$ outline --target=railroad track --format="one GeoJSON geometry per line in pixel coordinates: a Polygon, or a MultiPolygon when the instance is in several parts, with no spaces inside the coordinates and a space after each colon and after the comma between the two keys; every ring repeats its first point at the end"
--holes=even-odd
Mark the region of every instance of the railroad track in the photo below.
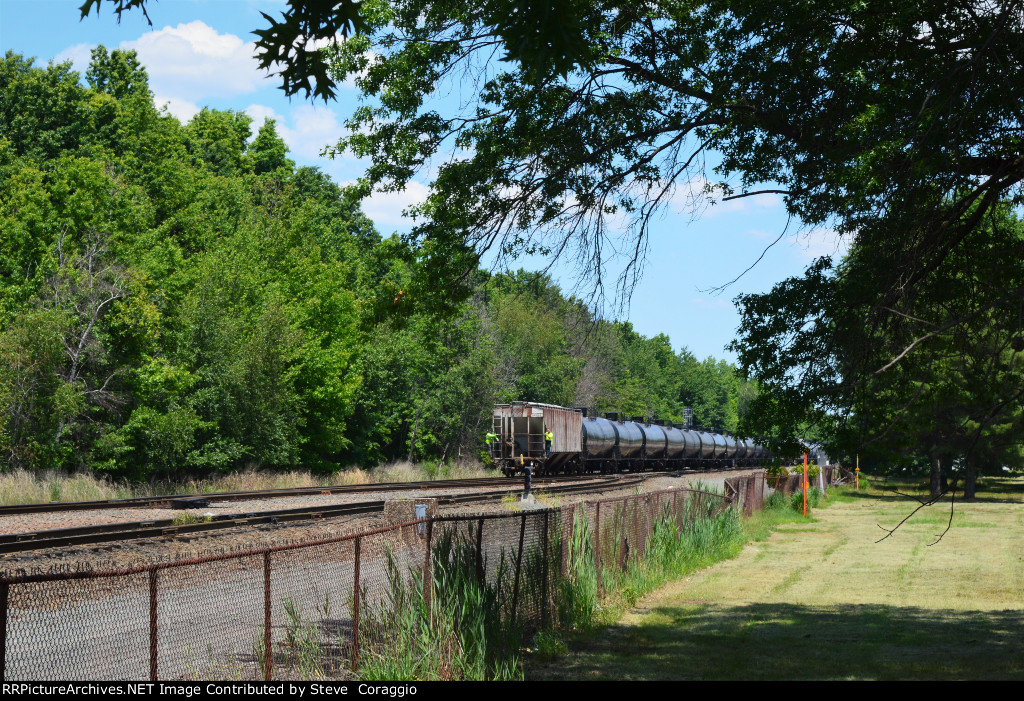
{"type": "MultiPolygon", "coordinates": [[[[398,491],[493,486],[515,484],[515,480],[505,477],[483,478],[331,486],[323,487],[303,487],[256,491],[243,491],[200,494],[188,494],[93,501],[37,503],[0,506],[0,516],[20,514],[111,509],[136,507],[169,508],[173,502],[200,499],[220,501],[234,501],[308,495],[398,491]]],[[[567,476],[535,477],[535,482],[543,484],[592,479],[600,479],[602,475],[585,475],[567,476]]]]}
{"type": "MultiPolygon", "coordinates": [[[[128,522],[0,535],[0,553],[4,554],[49,548],[96,544],[156,537],[173,537],[239,527],[379,513],[384,511],[385,500],[378,500],[325,506],[307,507],[241,514],[226,514],[212,516],[200,523],[176,524],[173,519],[128,522]]],[[[534,488],[547,494],[570,494],[611,487],[618,489],[643,484],[643,477],[609,477],[595,479],[582,483],[563,485],[556,484],[567,479],[548,478],[534,488]]],[[[488,502],[521,492],[520,488],[471,494],[462,494],[437,497],[439,505],[447,505],[488,502]]],[[[318,494],[324,490],[313,490],[309,493],[318,494]]],[[[509,484],[505,478],[499,484],[509,484]]]]}

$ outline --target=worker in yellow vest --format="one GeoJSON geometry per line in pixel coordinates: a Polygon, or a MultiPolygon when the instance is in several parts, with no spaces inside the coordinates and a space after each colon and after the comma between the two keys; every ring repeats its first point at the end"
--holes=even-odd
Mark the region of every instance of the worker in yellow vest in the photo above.
{"type": "Polygon", "coordinates": [[[548,429],[544,433],[546,448],[546,457],[550,457],[553,439],[553,433],[548,429]]]}

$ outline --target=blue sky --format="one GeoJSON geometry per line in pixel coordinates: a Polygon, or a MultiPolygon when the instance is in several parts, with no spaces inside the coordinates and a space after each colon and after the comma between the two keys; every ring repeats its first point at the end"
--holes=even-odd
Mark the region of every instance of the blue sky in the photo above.
{"type": "MultiPolygon", "coordinates": [[[[251,30],[265,26],[260,10],[275,16],[285,4],[271,0],[149,0],[151,28],[138,10],[126,13],[119,25],[108,0],[99,13],[79,21],[80,0],[0,0],[0,48],[35,57],[40,66],[51,60],[70,60],[83,72],[93,45],[135,49],[148,71],[156,102],[185,122],[203,106],[247,111],[259,126],[265,117],[276,118],[278,129],[299,164],[319,166],[339,183],[351,182],[361,174],[364,165],[349,155],[327,160],[318,154],[345,133],[344,121],[358,103],[358,92],[343,86],[337,102],[326,105],[283,96],[275,78],[268,78],[255,67],[251,30]]],[[[784,278],[799,274],[814,257],[845,250],[830,230],[801,228],[798,222],[788,223],[780,197],[765,195],[706,206],[695,214],[687,201],[688,184],[680,183],[679,197],[653,225],[643,277],[625,310],[609,304],[607,315],[629,320],[644,335],[668,334],[676,350],[684,346],[696,355],[736,360],[724,347],[734,336],[740,319],[732,301],[737,294],[766,291],[784,278]],[[765,248],[786,230],[785,234],[751,271],[717,295],[709,290],[728,283],[757,260],[765,248]]],[[[383,234],[408,230],[411,222],[400,214],[404,208],[425,198],[428,181],[411,182],[405,192],[376,195],[362,205],[383,234]]],[[[564,289],[573,290],[576,280],[571,260],[556,265],[552,271],[564,289]]],[[[528,258],[523,267],[544,268],[546,261],[528,258]]]]}

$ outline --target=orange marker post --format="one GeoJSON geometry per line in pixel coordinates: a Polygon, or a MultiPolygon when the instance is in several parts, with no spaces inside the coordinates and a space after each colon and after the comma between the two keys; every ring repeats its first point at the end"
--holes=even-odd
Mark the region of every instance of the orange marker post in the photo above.
{"type": "Polygon", "coordinates": [[[859,491],[859,471],[860,473],[859,464],[859,453],[856,457],[855,480],[856,490],[859,491]]]}
{"type": "Polygon", "coordinates": [[[807,512],[807,490],[809,485],[808,478],[808,455],[805,451],[804,456],[803,483],[803,514],[806,518],[807,512]]]}

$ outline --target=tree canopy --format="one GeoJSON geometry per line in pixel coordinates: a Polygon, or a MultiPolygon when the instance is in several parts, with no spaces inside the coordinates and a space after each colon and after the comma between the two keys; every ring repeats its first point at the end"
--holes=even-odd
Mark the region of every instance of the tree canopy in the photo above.
{"type": "Polygon", "coordinates": [[[733,343],[742,367],[761,379],[763,389],[749,415],[752,429],[788,436],[802,423],[813,422],[838,450],[905,463],[918,457],[933,464],[933,493],[938,493],[942,466],[958,460],[972,476],[974,462],[991,469],[1024,466],[1021,440],[1011,437],[1024,420],[1024,339],[1021,335],[1022,299],[1006,292],[1024,286],[1024,222],[1005,206],[992,211],[952,252],[948,266],[921,279],[890,311],[904,320],[899,326],[871,321],[878,293],[874,280],[889,263],[878,251],[857,244],[835,269],[827,260],[809,270],[803,278],[778,284],[769,294],[742,296],[741,339],[733,343]]]}
{"type": "Polygon", "coordinates": [[[204,108],[185,124],[153,106],[145,70],[133,52],[108,52],[103,46],[95,48],[85,85],[67,63],[40,67],[9,51],[0,64],[0,138],[0,397],[0,453],[4,467],[84,469],[137,478],[196,475],[248,466],[325,470],[402,459],[479,459],[494,402],[527,399],[679,419],[684,406],[693,406],[702,422],[734,429],[743,410],[739,398],[757,391],[728,364],[675,350],[667,337],[645,338],[626,323],[599,320],[583,301],[565,295],[547,275],[521,272],[504,275],[473,269],[467,299],[438,310],[411,301],[423,253],[397,237],[383,238],[359,208],[357,196],[315,168],[295,166],[271,119],[255,130],[246,113],[204,108]]]}
{"type": "MultiPolygon", "coordinates": [[[[759,0],[643,3],[497,0],[469,5],[448,0],[369,0],[359,3],[291,3],[281,22],[258,32],[261,59],[282,64],[284,88],[329,97],[338,81],[353,80],[366,99],[347,124],[350,133],[337,146],[371,162],[356,194],[401,189],[416,174],[431,173],[431,190],[409,242],[419,251],[419,265],[406,284],[409,295],[437,309],[470,296],[472,273],[486,250],[508,260],[527,252],[570,257],[601,290],[609,250],[633,251],[619,284],[627,294],[643,268],[650,219],[673,198],[701,202],[776,192],[802,226],[827,226],[850,238],[857,257],[844,268],[825,258],[765,296],[744,296],[743,369],[773,388],[752,404],[755,426],[793,427],[839,420],[856,405],[846,387],[870,387],[880,372],[895,369],[932,387],[950,371],[943,339],[977,336],[980,323],[1001,339],[988,345],[956,342],[956,353],[976,364],[1020,352],[1021,322],[1008,312],[1024,298],[1024,285],[1013,275],[991,275],[990,284],[950,287],[970,297],[929,316],[943,279],[976,276],[977,237],[1024,200],[1024,129],[1020,109],[1024,96],[1024,2],[1017,0],[853,3],[837,0],[779,6],[759,0]],[[437,99],[460,86],[469,87],[457,105],[437,99]],[[819,353],[810,344],[840,338],[819,353]],[[315,39],[329,40],[329,46],[313,51],[315,39]]],[[[950,394],[972,404],[988,396],[990,415],[1004,401],[976,383],[965,383],[967,394],[950,394]]],[[[117,11],[145,5],[145,0],[118,0],[117,11]]]]}

